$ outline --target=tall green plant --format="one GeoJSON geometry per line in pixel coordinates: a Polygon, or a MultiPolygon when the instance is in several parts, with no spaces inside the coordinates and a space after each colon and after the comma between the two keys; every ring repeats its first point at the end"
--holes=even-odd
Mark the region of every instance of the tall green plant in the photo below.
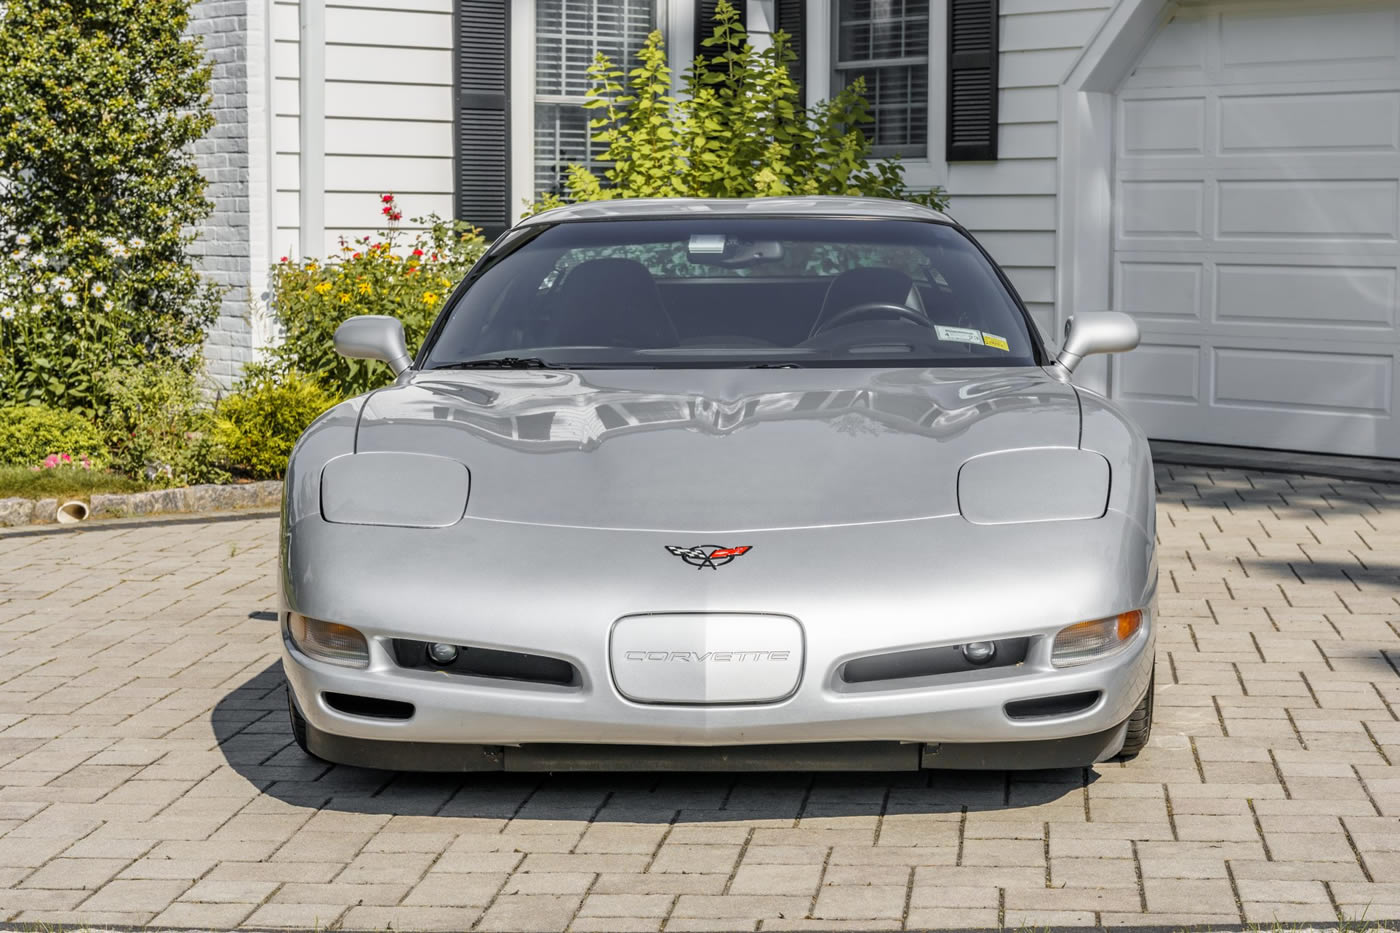
{"type": "Polygon", "coordinates": [[[830,99],[804,108],[787,67],[794,58],[787,33],[777,32],[769,49],[754,51],[736,10],[727,0],[719,0],[713,36],[702,41],[712,54],[698,57],[683,77],[685,94],[678,98],[671,94],[671,74],[661,33],[653,31],[640,51],[638,66],[628,74],[602,53],[587,70],[593,84],[584,107],[600,112],[590,123],[596,141],[607,144],[601,176],[576,163],[568,168],[565,199],[548,193],[528,208],[530,213],[569,202],[637,197],[744,197],[794,195],[857,195],[896,198],[943,208],[947,200],[941,188],[919,193],[908,188],[899,158],[871,160],[871,142],[859,128],[870,121],[863,80],[857,80],[830,99]]]}
{"type": "Polygon", "coordinates": [[[0,397],[97,412],[106,405],[99,371],[148,363],[193,369],[206,328],[216,314],[219,293],[198,276],[190,252],[194,228],[211,210],[191,148],[214,124],[209,108],[209,71],[200,41],[187,35],[190,0],[4,0],[0,13],[0,258],[0,397]]]}

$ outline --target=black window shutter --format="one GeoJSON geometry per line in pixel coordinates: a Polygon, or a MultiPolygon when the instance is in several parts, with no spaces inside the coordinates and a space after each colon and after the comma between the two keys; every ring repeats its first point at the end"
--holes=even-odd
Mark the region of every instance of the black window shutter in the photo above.
{"type": "Polygon", "coordinates": [[[510,192],[509,101],[509,3],[504,0],[455,0],[455,76],[454,162],[455,166],[455,217],[481,227],[489,240],[511,226],[510,192]]]}
{"type": "MultiPolygon", "coordinates": [[[[718,46],[705,47],[702,43],[705,39],[712,38],[717,24],[715,14],[720,0],[695,0],[694,55],[708,60],[716,58],[723,52],[718,46]]],[[[739,24],[747,26],[747,0],[730,0],[738,15],[739,24]]]]}
{"type": "Polygon", "coordinates": [[[997,159],[998,129],[998,0],[949,0],[948,49],[947,161],[982,161],[997,159]]]}
{"type": "Polygon", "coordinates": [[[788,33],[790,37],[789,45],[796,58],[789,63],[789,74],[799,90],[799,103],[806,104],[805,81],[806,57],[805,14],[806,0],[775,0],[775,29],[788,33]]]}

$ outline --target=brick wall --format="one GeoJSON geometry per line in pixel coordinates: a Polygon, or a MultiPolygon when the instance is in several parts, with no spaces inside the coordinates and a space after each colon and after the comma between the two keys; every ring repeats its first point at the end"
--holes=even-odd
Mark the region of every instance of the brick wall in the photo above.
{"type": "Polygon", "coordinates": [[[191,32],[202,37],[212,66],[212,108],[218,124],[196,147],[197,160],[209,183],[205,193],[215,206],[193,247],[202,271],[210,280],[227,288],[218,319],[209,332],[205,350],[209,374],[221,388],[227,388],[254,354],[254,333],[250,302],[253,281],[251,231],[254,222],[250,190],[249,97],[249,0],[202,0],[194,6],[191,32]]]}

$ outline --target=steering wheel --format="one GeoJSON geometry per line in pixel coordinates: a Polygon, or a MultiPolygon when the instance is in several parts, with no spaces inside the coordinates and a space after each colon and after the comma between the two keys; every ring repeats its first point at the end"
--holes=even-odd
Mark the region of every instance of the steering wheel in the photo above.
{"type": "Polygon", "coordinates": [[[843,310],[818,325],[810,336],[813,337],[828,330],[846,323],[855,318],[876,314],[903,319],[925,327],[929,327],[929,321],[925,315],[906,306],[889,302],[874,302],[862,303],[843,310]]]}

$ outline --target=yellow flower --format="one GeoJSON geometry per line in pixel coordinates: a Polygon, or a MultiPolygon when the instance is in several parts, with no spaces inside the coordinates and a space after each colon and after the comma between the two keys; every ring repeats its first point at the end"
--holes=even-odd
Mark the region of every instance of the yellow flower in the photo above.
{"type": "Polygon", "coordinates": [[[341,303],[348,303],[352,300],[350,294],[346,293],[340,293],[338,297],[341,303]]]}
{"type": "Polygon", "coordinates": [[[437,294],[430,292],[423,293],[422,302],[429,305],[437,303],[439,297],[437,294]]]}
{"type": "Polygon", "coordinates": [[[360,282],[357,287],[360,294],[367,295],[372,294],[372,288],[368,282],[360,282]]]}
{"type": "Polygon", "coordinates": [[[322,282],[314,286],[314,291],[322,295],[326,294],[332,289],[332,285],[328,282],[322,282]]]}
{"type": "Polygon", "coordinates": [[[451,284],[450,280],[444,278],[440,278],[439,281],[440,285],[444,288],[448,288],[451,284]]]}

